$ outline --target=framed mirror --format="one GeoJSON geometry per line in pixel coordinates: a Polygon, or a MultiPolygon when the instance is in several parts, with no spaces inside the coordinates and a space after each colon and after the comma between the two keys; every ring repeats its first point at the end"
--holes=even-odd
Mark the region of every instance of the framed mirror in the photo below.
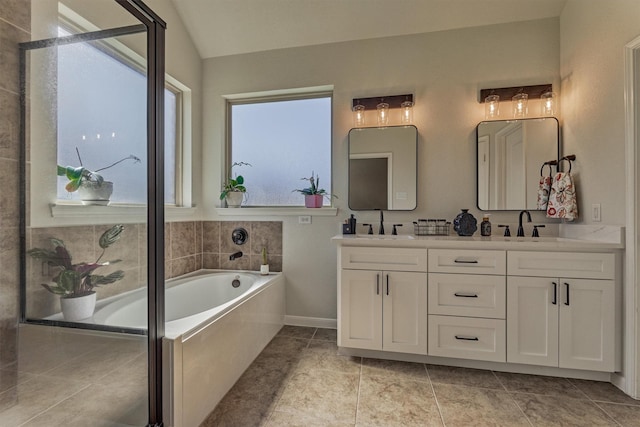
{"type": "Polygon", "coordinates": [[[394,126],[392,127],[364,128],[353,128],[349,133],[349,194],[348,201],[350,210],[414,210],[417,205],[417,128],[413,126],[394,126]]]}
{"type": "MultiPolygon", "coordinates": [[[[496,121],[488,121],[479,123],[476,130],[477,142],[477,205],[480,210],[537,210],[537,194],[542,164],[550,160],[557,160],[559,156],[559,124],[557,118],[537,118],[531,119],[496,121]]],[[[545,174],[550,173],[545,166],[545,174]]]]}

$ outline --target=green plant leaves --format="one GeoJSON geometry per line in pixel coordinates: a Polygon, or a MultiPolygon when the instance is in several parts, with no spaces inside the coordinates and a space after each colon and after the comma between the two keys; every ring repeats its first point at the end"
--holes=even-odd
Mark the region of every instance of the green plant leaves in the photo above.
{"type": "Polygon", "coordinates": [[[100,236],[99,241],[99,246],[103,249],[105,249],[114,243],[119,240],[120,236],[124,229],[124,226],[121,224],[117,224],[107,230],[100,236]]]}

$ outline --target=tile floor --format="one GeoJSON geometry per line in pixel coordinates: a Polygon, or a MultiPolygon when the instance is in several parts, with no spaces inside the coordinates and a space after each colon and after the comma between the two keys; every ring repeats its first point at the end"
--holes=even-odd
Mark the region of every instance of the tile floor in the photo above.
{"type": "Polygon", "coordinates": [[[590,381],[497,372],[421,364],[337,356],[336,330],[285,326],[254,362],[200,427],[302,426],[306,427],[379,426],[389,427],[398,426],[509,426],[640,426],[640,402],[632,399],[610,384],[590,381]]]}
{"type": "Polygon", "coordinates": [[[146,336],[106,337],[77,332],[73,330],[44,326],[22,326],[19,331],[18,359],[17,366],[0,366],[0,427],[58,426],[63,427],[110,427],[143,426],[147,424],[147,371],[146,336]]]}

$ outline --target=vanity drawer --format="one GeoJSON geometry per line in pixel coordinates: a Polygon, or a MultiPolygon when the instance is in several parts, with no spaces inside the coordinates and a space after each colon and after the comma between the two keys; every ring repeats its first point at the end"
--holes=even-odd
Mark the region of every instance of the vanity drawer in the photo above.
{"type": "Polygon", "coordinates": [[[506,273],[506,252],[494,250],[456,250],[434,249],[429,251],[429,272],[448,273],[484,274],[503,275],[506,273]]]}
{"type": "Polygon", "coordinates": [[[427,249],[411,248],[347,247],[341,247],[340,252],[341,268],[346,269],[382,270],[395,271],[408,271],[427,272],[427,249]]]}
{"type": "Polygon", "coordinates": [[[482,275],[428,273],[428,306],[430,314],[492,318],[504,319],[506,312],[506,276],[482,275]]]}
{"type": "Polygon", "coordinates": [[[609,279],[615,279],[615,256],[611,253],[589,253],[555,252],[513,251],[509,251],[507,256],[508,264],[508,275],[521,276],[550,277],[576,278],[609,279]]]}
{"type": "Polygon", "coordinates": [[[449,316],[429,315],[428,338],[428,355],[435,356],[502,362],[506,362],[506,327],[505,320],[472,318],[449,316]]]}

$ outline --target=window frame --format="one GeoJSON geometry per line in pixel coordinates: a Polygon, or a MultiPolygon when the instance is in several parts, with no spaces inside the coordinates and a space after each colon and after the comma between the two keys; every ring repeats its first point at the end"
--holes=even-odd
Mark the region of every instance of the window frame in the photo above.
{"type": "MultiPolygon", "coordinates": [[[[233,146],[232,125],[233,121],[232,112],[233,106],[241,105],[267,103],[274,102],[329,98],[330,106],[329,152],[331,180],[331,187],[328,194],[333,194],[334,183],[333,178],[333,121],[334,99],[333,86],[323,86],[319,87],[304,88],[232,95],[226,96],[226,105],[225,110],[226,114],[225,127],[224,162],[221,169],[221,183],[225,182],[231,171],[233,152],[233,146]]],[[[274,214],[288,212],[299,215],[301,209],[306,209],[303,202],[299,205],[269,205],[243,206],[243,209],[259,210],[263,213],[274,214]]],[[[319,208],[310,210],[312,211],[326,210],[331,212],[320,215],[333,215],[338,211],[334,205],[334,198],[330,197],[330,204],[319,208]]],[[[228,208],[221,208],[217,211],[222,214],[228,208]]],[[[237,208],[231,210],[237,212],[237,208]]]]}

